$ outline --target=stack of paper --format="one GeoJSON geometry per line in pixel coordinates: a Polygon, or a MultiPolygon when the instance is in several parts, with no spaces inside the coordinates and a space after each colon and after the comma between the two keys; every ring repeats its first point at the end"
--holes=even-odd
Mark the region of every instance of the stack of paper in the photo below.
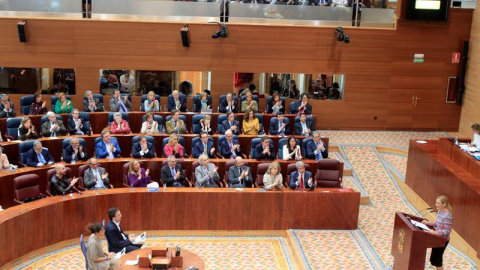
{"type": "Polygon", "coordinates": [[[135,237],[134,241],[132,243],[136,245],[141,245],[145,244],[146,236],[146,232],[143,232],[143,233],[135,237]]]}

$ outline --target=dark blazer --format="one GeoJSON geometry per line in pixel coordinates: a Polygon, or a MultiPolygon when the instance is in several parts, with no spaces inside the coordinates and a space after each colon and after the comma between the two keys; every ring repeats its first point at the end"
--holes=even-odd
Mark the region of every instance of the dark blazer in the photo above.
{"type": "Polygon", "coordinates": [[[242,166],[242,167],[240,171],[239,172],[238,166],[234,165],[229,168],[228,175],[228,183],[229,187],[234,187],[239,188],[248,187],[252,186],[253,182],[253,180],[250,167],[246,166],[242,166]],[[249,172],[247,177],[242,179],[239,179],[240,173],[241,175],[241,170],[242,170],[246,170],[248,168],[249,172]]]}
{"type": "MultiPolygon", "coordinates": [[[[232,155],[231,149],[229,144],[227,140],[225,140],[220,144],[221,152],[225,158],[230,158],[232,155]]],[[[240,148],[234,151],[236,156],[241,156],[242,153],[240,148]]],[[[238,140],[234,139],[232,141],[233,146],[234,145],[239,144],[238,140]]]]}
{"type": "MultiPolygon", "coordinates": [[[[50,127],[51,129],[50,121],[48,120],[42,124],[42,136],[45,137],[51,137],[50,127]]],[[[56,136],[65,136],[66,134],[66,129],[63,123],[64,122],[60,120],[56,120],[56,122],[59,127],[59,128],[56,132],[56,136]]]]}
{"type": "MultiPolygon", "coordinates": [[[[98,98],[94,98],[95,106],[94,110],[92,110],[97,112],[101,111],[104,111],[103,106],[102,102],[101,104],[98,98]]],[[[87,112],[92,112],[89,107],[89,103],[88,99],[84,99],[83,101],[84,111],[87,112]]]]}
{"type": "MultiPolygon", "coordinates": [[[[302,126],[300,121],[296,123],[295,122],[294,129],[295,135],[302,135],[302,126]]],[[[313,126],[313,122],[311,121],[306,121],[306,125],[311,131],[311,132],[315,131],[315,127],[313,126]]]]}
{"type": "Polygon", "coordinates": [[[63,193],[67,194],[72,192],[74,189],[72,185],[71,187],[69,183],[67,180],[67,176],[63,176],[63,179],[59,179],[55,174],[49,181],[50,181],[50,192],[52,196],[62,195],[63,193]]]}
{"type": "MultiPolygon", "coordinates": [[[[314,152],[317,148],[316,144],[312,139],[307,145],[306,153],[306,157],[304,158],[311,159],[316,159],[316,156],[314,152]]],[[[328,158],[328,149],[325,147],[324,151],[322,153],[322,158],[328,158]]]]}
{"type": "Polygon", "coordinates": [[[270,144],[270,155],[265,155],[263,152],[263,147],[261,143],[255,147],[255,153],[256,159],[260,160],[263,159],[273,160],[275,159],[275,155],[273,147],[273,144],[270,144]]]}
{"type": "MultiPolygon", "coordinates": [[[[314,190],[315,188],[315,180],[313,176],[312,177],[312,173],[306,170],[304,176],[303,183],[304,181],[304,189],[309,188],[310,190],[314,190]],[[308,179],[309,179],[312,178],[312,184],[310,187],[308,184],[308,179]]],[[[296,189],[297,187],[296,183],[299,179],[300,173],[297,171],[295,171],[291,173],[290,178],[290,182],[289,184],[291,189],[296,189]]]]}
{"type": "Polygon", "coordinates": [[[16,115],[16,111],[14,107],[14,103],[12,102],[10,102],[10,106],[11,110],[10,112],[6,112],[4,111],[4,107],[3,103],[0,103],[0,118],[11,117],[15,117],[16,115]]]}
{"type": "MultiPolygon", "coordinates": [[[[290,109],[291,114],[298,114],[299,110],[299,108],[301,105],[302,101],[300,100],[298,101],[296,101],[290,109]]],[[[308,102],[304,111],[304,113],[309,115],[312,114],[312,107],[308,102]]]]}
{"type": "MultiPolygon", "coordinates": [[[[76,128],[74,120],[70,117],[67,121],[67,129],[69,134],[71,135],[75,135],[78,131],[76,128]]],[[[80,130],[85,134],[83,135],[88,135],[87,132],[89,131],[86,126],[85,123],[85,119],[84,119],[80,117],[80,118],[82,122],[81,127],[80,125],[80,130]]]]}
{"type": "MultiPolygon", "coordinates": [[[[181,103],[180,111],[182,112],[186,112],[187,108],[186,110],[187,105],[186,98],[184,95],[180,95],[179,97],[180,105],[181,103]]],[[[175,102],[173,96],[169,96],[168,99],[168,111],[173,111],[171,110],[176,109],[175,104],[175,102]]]]}
{"type": "MultiPolygon", "coordinates": [[[[204,146],[202,141],[198,141],[195,145],[193,149],[193,157],[196,158],[203,154],[204,150],[204,146]]],[[[213,143],[209,141],[207,143],[207,153],[209,158],[211,158],[215,157],[215,155],[210,153],[211,148],[213,147],[213,143]]]]}
{"type": "Polygon", "coordinates": [[[108,251],[111,252],[115,252],[115,253],[119,252],[125,247],[129,245],[132,245],[132,243],[128,238],[128,234],[124,233],[123,230],[119,230],[117,226],[112,222],[114,221],[109,221],[105,229],[105,236],[107,240],[108,246],[108,251]],[[123,239],[122,234],[125,236],[126,240],[123,239]]]}
{"type": "MultiPolygon", "coordinates": [[[[279,118],[275,119],[270,123],[270,134],[273,135],[279,135],[279,123],[278,119],[279,118]]],[[[290,126],[286,119],[284,117],[283,122],[284,123],[286,124],[284,134],[289,135],[290,133],[290,126]]]]}
{"type": "MultiPolygon", "coordinates": [[[[200,98],[195,100],[195,112],[200,112],[201,110],[201,100],[200,98]]],[[[210,109],[212,109],[212,101],[207,98],[207,105],[210,105],[210,109]]]]}
{"type": "MultiPolygon", "coordinates": [[[[37,167],[37,165],[39,162],[37,154],[33,148],[27,152],[27,166],[32,167],[37,167]]],[[[44,148],[42,150],[42,155],[44,158],[46,163],[50,162],[54,162],[54,160],[50,153],[49,153],[48,149],[44,148]]]]}
{"type": "MultiPolygon", "coordinates": [[[[228,103],[226,99],[224,99],[220,102],[219,111],[221,113],[227,113],[227,109],[228,103]]],[[[232,111],[233,113],[237,113],[238,111],[238,101],[236,100],[234,100],[234,109],[232,111]]]]}
{"type": "MultiPolygon", "coordinates": [[[[96,158],[97,157],[98,159],[105,158],[108,156],[108,150],[107,152],[106,146],[103,140],[102,140],[96,145],[95,149],[97,154],[96,158]]],[[[121,150],[116,139],[115,138],[111,138],[111,142],[116,150],[113,154],[116,159],[121,153],[121,150]]]]}
{"type": "MultiPolygon", "coordinates": [[[[230,129],[230,125],[228,119],[222,122],[222,129],[221,133],[224,134],[226,130],[230,129]]],[[[241,128],[239,121],[235,120],[234,121],[234,125],[238,126],[237,127],[236,131],[232,131],[232,132],[234,135],[238,135],[240,134],[241,128]]]]}
{"type": "Polygon", "coordinates": [[[184,185],[182,184],[186,179],[182,165],[177,163],[175,166],[175,172],[176,172],[180,171],[180,175],[179,179],[175,180],[174,177],[171,172],[170,167],[168,164],[166,165],[161,168],[161,178],[162,182],[168,186],[166,187],[171,187],[173,186],[175,182],[179,182],[174,186],[180,186],[177,184],[184,185]]]}
{"type": "Polygon", "coordinates": [[[152,143],[148,142],[147,143],[148,152],[144,155],[142,156],[140,152],[141,152],[142,148],[139,142],[138,142],[134,144],[132,150],[132,156],[135,158],[154,158],[155,156],[155,151],[154,147],[152,143]]]}
{"type": "Polygon", "coordinates": [[[28,140],[36,139],[40,137],[38,133],[36,131],[31,133],[27,137],[27,134],[29,130],[25,128],[23,126],[18,129],[19,137],[19,139],[23,141],[28,140]]]}
{"type": "MultiPolygon", "coordinates": [[[[85,187],[89,190],[92,189],[96,186],[96,178],[94,174],[93,175],[93,170],[90,168],[84,171],[84,173],[83,178],[85,187]]],[[[98,171],[100,175],[100,177],[107,172],[106,171],[103,167],[98,167],[98,171]]],[[[107,189],[109,186],[109,179],[108,177],[104,179],[102,179],[103,183],[107,189]]]]}
{"type": "MultiPolygon", "coordinates": [[[[68,163],[72,161],[72,157],[74,154],[74,150],[72,146],[70,144],[64,151],[64,153],[63,158],[64,162],[68,163]]],[[[87,161],[88,159],[87,151],[85,147],[81,145],[83,149],[83,153],[84,155],[82,159],[80,152],[77,153],[77,160],[80,161],[87,161]]]]}

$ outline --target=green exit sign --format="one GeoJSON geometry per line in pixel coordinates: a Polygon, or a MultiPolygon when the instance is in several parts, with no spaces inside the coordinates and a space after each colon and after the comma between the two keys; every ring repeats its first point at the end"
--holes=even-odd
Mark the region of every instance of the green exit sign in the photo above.
{"type": "Polygon", "coordinates": [[[416,63],[424,63],[424,54],[414,54],[413,62],[416,63]]]}

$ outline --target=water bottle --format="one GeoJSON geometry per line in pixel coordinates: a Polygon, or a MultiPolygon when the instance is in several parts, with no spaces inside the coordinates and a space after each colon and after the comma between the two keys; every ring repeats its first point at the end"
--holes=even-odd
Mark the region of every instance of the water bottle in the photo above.
{"type": "Polygon", "coordinates": [[[455,136],[454,143],[454,144],[458,146],[459,145],[458,136],[455,136]]]}
{"type": "Polygon", "coordinates": [[[62,200],[65,200],[67,198],[65,196],[65,192],[62,192],[62,200]]]}
{"type": "Polygon", "coordinates": [[[134,189],[133,185],[130,185],[130,190],[128,191],[133,192],[134,190],[134,189]]]}
{"type": "Polygon", "coordinates": [[[167,190],[167,186],[164,182],[163,187],[163,192],[166,192],[167,190]]]}
{"type": "Polygon", "coordinates": [[[76,164],[76,163],[75,159],[72,159],[71,162],[72,165],[76,164]]]}

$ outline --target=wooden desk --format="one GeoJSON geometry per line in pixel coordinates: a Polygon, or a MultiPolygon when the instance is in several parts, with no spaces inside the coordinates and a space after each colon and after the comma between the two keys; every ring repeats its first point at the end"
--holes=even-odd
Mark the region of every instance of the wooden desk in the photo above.
{"type": "MultiPolygon", "coordinates": [[[[454,230],[460,234],[477,252],[480,252],[480,219],[480,176],[480,162],[476,160],[470,155],[464,152],[447,139],[443,138],[439,140],[430,140],[425,144],[420,144],[413,140],[410,141],[407,167],[406,184],[422,198],[430,207],[434,207],[436,198],[440,195],[446,195],[449,199],[453,209],[454,226],[454,230]]],[[[480,253],[477,253],[477,257],[480,257],[480,253]]]]}
{"type": "MultiPolygon", "coordinates": [[[[201,270],[205,268],[203,260],[197,255],[187,250],[181,249],[181,257],[183,257],[183,268],[186,268],[190,266],[193,266],[201,270]]],[[[137,260],[137,255],[141,252],[145,252],[151,254],[152,248],[144,248],[142,249],[133,251],[124,255],[121,260],[123,266],[123,270],[135,270],[140,269],[138,265],[132,266],[128,266],[124,263],[128,260],[137,260]]],[[[171,255],[174,251],[175,247],[169,247],[168,252],[168,256],[172,256],[171,255]]]]}
{"type": "Polygon", "coordinates": [[[132,192],[127,187],[102,191],[97,196],[94,191],[86,191],[81,195],[75,194],[73,198],[69,196],[63,201],[62,196],[52,197],[10,208],[0,213],[0,266],[30,252],[62,241],[79,238],[81,234],[89,234],[84,227],[90,222],[108,220],[107,211],[110,207],[118,207],[122,212],[122,228],[126,231],[161,230],[276,230],[299,229],[320,229],[353,230],[357,228],[359,211],[360,193],[349,190],[345,192],[335,189],[318,189],[312,192],[298,192],[289,190],[265,192],[255,189],[245,189],[241,191],[226,189],[169,188],[166,192],[149,192],[144,188],[137,188],[132,192]]]}

